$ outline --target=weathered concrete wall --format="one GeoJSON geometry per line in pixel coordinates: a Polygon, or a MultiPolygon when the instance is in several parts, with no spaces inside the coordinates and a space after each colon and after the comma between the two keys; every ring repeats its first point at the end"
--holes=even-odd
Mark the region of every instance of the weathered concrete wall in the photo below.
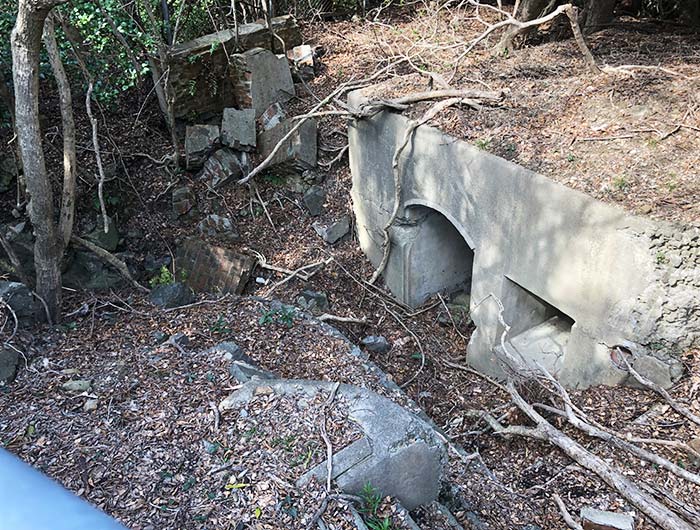
{"type": "MultiPolygon", "coordinates": [[[[174,46],[169,56],[170,78],[174,95],[174,113],[177,118],[184,118],[192,114],[197,115],[205,113],[219,114],[227,107],[239,107],[237,97],[241,95],[235,84],[246,74],[238,71],[241,61],[245,64],[245,57],[234,61],[234,55],[242,51],[258,48],[270,50],[276,53],[283,53],[282,45],[262,23],[252,23],[239,26],[238,37],[234,30],[225,30],[203,36],[194,40],[174,46]]],[[[290,15],[272,18],[272,28],[277,36],[283,40],[287,50],[301,43],[301,34],[294,18],[290,15]]]]}
{"type": "MultiPolygon", "coordinates": [[[[526,333],[535,336],[548,326],[531,331],[547,320],[552,334],[535,348],[552,341],[563,342],[548,366],[568,386],[622,383],[628,375],[611,361],[610,347],[622,344],[638,357],[649,355],[664,359],[700,342],[700,228],[682,229],[630,215],[618,207],[610,206],[426,126],[419,127],[402,157],[402,186],[400,216],[392,230],[392,253],[384,278],[396,296],[413,305],[421,302],[419,289],[409,287],[428,283],[437,292],[435,277],[441,269],[459,268],[459,263],[444,264],[458,255],[448,247],[455,241],[443,241],[428,255],[412,252],[412,244],[400,233],[410,221],[412,206],[428,207],[442,213],[454,226],[475,254],[471,274],[471,309],[476,328],[468,348],[468,362],[487,373],[499,373],[492,350],[499,344],[498,307],[490,293],[505,303],[504,319],[513,327],[513,334],[526,333]]],[[[391,157],[403,137],[409,119],[386,111],[373,118],[353,123],[350,128],[350,162],[353,179],[352,197],[361,247],[375,266],[381,261],[382,230],[395,204],[391,157]]],[[[350,103],[357,106],[363,97],[360,92],[351,94],[350,103]]],[[[677,362],[669,361],[667,370],[677,377],[677,362]]]]}

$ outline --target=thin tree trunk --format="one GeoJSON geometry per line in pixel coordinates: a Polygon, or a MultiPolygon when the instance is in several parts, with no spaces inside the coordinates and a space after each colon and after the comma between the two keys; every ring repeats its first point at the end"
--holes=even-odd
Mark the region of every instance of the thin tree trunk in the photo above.
{"type": "Polygon", "coordinates": [[[581,15],[581,25],[585,33],[592,33],[600,30],[609,25],[613,18],[615,4],[615,0],[585,0],[584,5],[584,9],[581,15]]]}
{"type": "Polygon", "coordinates": [[[17,136],[23,163],[23,168],[30,200],[28,210],[36,238],[34,249],[36,276],[36,289],[39,296],[45,300],[48,313],[54,321],[58,321],[60,315],[61,295],[61,274],[60,269],[61,243],[54,220],[53,192],[47,171],[39,122],[39,62],[44,22],[52,8],[59,3],[39,0],[19,0],[18,12],[11,38],[17,136]]]}
{"type": "Polygon", "coordinates": [[[59,231],[62,243],[61,254],[69,244],[74,224],[77,163],[76,150],[76,136],[70,85],[61,60],[55,36],[53,15],[49,15],[44,25],[44,42],[57,85],[59,94],[62,122],[64,161],[64,175],[59,226],[59,231]]]}

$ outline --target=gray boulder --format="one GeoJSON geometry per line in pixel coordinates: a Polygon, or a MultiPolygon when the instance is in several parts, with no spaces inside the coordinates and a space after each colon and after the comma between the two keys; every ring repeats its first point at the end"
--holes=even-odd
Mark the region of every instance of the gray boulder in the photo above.
{"type": "Polygon", "coordinates": [[[177,307],[189,304],[195,301],[195,295],[189,287],[183,283],[175,282],[175,283],[164,285],[160,285],[152,289],[149,298],[153,304],[163,308],[170,308],[177,307]]]}
{"type": "Polygon", "coordinates": [[[634,519],[632,516],[625,514],[599,510],[588,507],[582,507],[580,514],[584,528],[595,530],[634,530],[634,519]]]}
{"type": "Polygon", "coordinates": [[[324,241],[329,244],[334,244],[340,240],[348,234],[350,230],[350,220],[348,216],[343,216],[342,218],[328,225],[318,222],[314,223],[313,227],[319,236],[321,236],[324,241]]]}
{"type": "Polygon", "coordinates": [[[255,148],[256,144],[256,118],[254,109],[242,109],[226,108],[223,113],[223,117],[221,131],[221,139],[223,144],[234,149],[241,150],[251,150],[255,148]]]}
{"type": "MultiPolygon", "coordinates": [[[[359,495],[368,482],[383,494],[395,497],[406,509],[411,510],[436,500],[447,457],[445,446],[439,435],[427,422],[391,401],[367,389],[341,383],[337,389],[336,398],[344,400],[348,409],[348,415],[362,431],[362,438],[345,447],[334,447],[332,478],[343,492],[359,495]]],[[[275,394],[294,396],[300,399],[313,399],[320,391],[328,396],[335,384],[330,382],[270,380],[258,381],[253,379],[221,402],[219,407],[222,412],[244,408],[260,388],[275,394]]],[[[298,479],[297,486],[302,487],[314,478],[322,484],[326,480],[327,466],[325,460],[298,479]]]]}
{"type": "Polygon", "coordinates": [[[19,364],[19,354],[15,349],[3,346],[0,346],[0,386],[12,382],[16,375],[19,364]]]}
{"type": "Polygon", "coordinates": [[[97,228],[88,234],[87,239],[94,243],[98,246],[108,251],[113,252],[116,250],[119,242],[119,234],[117,230],[116,225],[111,217],[107,217],[107,231],[106,233],[103,227],[103,219],[100,215],[97,228]]]}
{"type": "Polygon", "coordinates": [[[361,344],[369,351],[376,353],[387,353],[391,347],[387,339],[383,336],[375,336],[372,335],[364,337],[361,341],[361,344]]]}
{"type": "Polygon", "coordinates": [[[13,311],[21,324],[31,324],[36,322],[36,318],[41,310],[41,305],[33,296],[30,289],[22,283],[6,281],[0,281],[0,298],[4,300],[10,307],[13,311]]]}
{"type": "MultiPolygon", "coordinates": [[[[678,379],[682,373],[682,366],[680,362],[676,360],[670,360],[666,362],[650,355],[643,355],[635,359],[632,365],[633,369],[639,373],[640,375],[661,387],[667,389],[673,385],[674,380],[678,379]]],[[[630,386],[638,387],[642,387],[631,375],[628,379],[630,386]]]]}
{"type": "Polygon", "coordinates": [[[73,254],[72,259],[68,268],[63,275],[63,282],[65,286],[76,289],[85,290],[106,290],[123,284],[124,278],[115,270],[105,265],[94,253],[85,251],[78,251],[73,254]]]}
{"type": "Polygon", "coordinates": [[[308,290],[304,290],[297,299],[297,303],[301,308],[314,314],[319,314],[328,310],[329,306],[329,302],[326,294],[325,293],[308,290]]]}
{"type": "Polygon", "coordinates": [[[237,180],[245,176],[250,170],[250,160],[247,154],[243,152],[235,152],[228,148],[223,148],[218,150],[208,158],[204,165],[200,178],[208,181],[210,187],[215,189],[234,180],[237,180]]]}
{"type": "Polygon", "coordinates": [[[311,216],[318,216],[322,214],[324,205],[326,198],[326,191],[321,187],[313,184],[304,194],[303,201],[311,216]]]}
{"type": "Polygon", "coordinates": [[[194,207],[196,203],[196,198],[192,190],[189,186],[183,186],[172,191],[172,207],[174,215],[177,217],[183,216],[190,212],[194,207]]]}
{"type": "Polygon", "coordinates": [[[219,127],[215,125],[193,125],[186,127],[185,140],[185,145],[186,165],[189,170],[200,168],[211,151],[213,151],[220,138],[220,134],[219,127]]]}
{"type": "Polygon", "coordinates": [[[198,230],[203,236],[220,237],[227,239],[231,241],[235,241],[239,239],[239,233],[237,232],[231,219],[227,217],[223,217],[216,214],[211,214],[198,223],[198,230]]]}

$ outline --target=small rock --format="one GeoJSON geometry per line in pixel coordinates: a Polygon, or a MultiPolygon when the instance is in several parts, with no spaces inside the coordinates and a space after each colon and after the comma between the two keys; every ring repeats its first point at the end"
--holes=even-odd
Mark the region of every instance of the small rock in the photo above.
{"type": "Polygon", "coordinates": [[[89,399],[84,403],[83,407],[83,411],[86,412],[90,412],[96,410],[98,406],[98,399],[89,399]]]}
{"type": "Polygon", "coordinates": [[[196,203],[196,198],[192,190],[189,186],[184,186],[174,190],[172,194],[172,207],[174,214],[178,217],[185,215],[193,209],[196,203]]]}
{"type": "Polygon", "coordinates": [[[640,211],[641,214],[650,214],[653,210],[653,206],[648,204],[646,204],[641,206],[640,211]]]}
{"type": "Polygon", "coordinates": [[[247,382],[254,378],[270,380],[276,378],[273,374],[254,365],[243,361],[234,360],[229,368],[229,373],[237,382],[242,384],[247,382]]]}
{"type": "Polygon", "coordinates": [[[315,68],[313,48],[309,45],[301,45],[287,51],[287,58],[293,63],[293,77],[297,80],[311,80],[315,75],[315,68]]]}
{"type": "Polygon", "coordinates": [[[219,127],[215,125],[193,125],[186,127],[185,138],[185,145],[186,165],[189,170],[200,168],[208,155],[213,150],[219,140],[220,136],[219,127]]]}
{"type": "Polygon", "coordinates": [[[211,214],[198,223],[198,230],[202,235],[214,237],[219,236],[232,241],[236,241],[240,238],[239,234],[235,229],[234,225],[231,219],[227,217],[220,216],[216,214],[211,214]]]}
{"type": "Polygon", "coordinates": [[[321,187],[313,184],[306,192],[303,197],[303,201],[311,216],[317,216],[321,215],[323,211],[323,207],[326,197],[326,191],[321,187]]]}
{"type": "Polygon", "coordinates": [[[170,284],[156,286],[151,292],[149,297],[151,302],[155,305],[164,308],[170,308],[182,306],[194,302],[195,298],[194,294],[190,288],[183,283],[177,282],[170,284]]]}
{"type": "Polygon", "coordinates": [[[19,354],[14,348],[4,347],[0,347],[0,386],[12,382],[16,375],[19,364],[19,354]]]}
{"type": "Polygon", "coordinates": [[[252,150],[256,145],[256,134],[255,109],[244,109],[226,108],[223,113],[223,117],[221,131],[221,138],[223,144],[237,150],[252,150]]]}
{"type": "Polygon", "coordinates": [[[683,261],[681,256],[677,254],[673,254],[669,259],[669,262],[671,266],[675,268],[679,268],[682,264],[683,261]]]}
{"type": "Polygon", "coordinates": [[[158,330],[157,331],[153,331],[150,335],[156,343],[157,344],[161,344],[167,341],[169,337],[169,335],[168,334],[158,330]]]}
{"type": "Polygon", "coordinates": [[[313,224],[313,228],[326,243],[334,244],[350,232],[350,220],[348,216],[343,216],[341,219],[326,226],[318,222],[313,224]]]}
{"type": "Polygon", "coordinates": [[[309,45],[301,45],[293,48],[287,51],[287,55],[288,59],[298,66],[300,65],[314,67],[314,55],[312,47],[309,45]]]}
{"type": "Polygon", "coordinates": [[[237,180],[244,177],[250,171],[250,159],[247,153],[243,152],[235,152],[228,148],[223,148],[218,150],[208,158],[204,165],[200,178],[207,180],[210,187],[215,189],[228,183],[233,180],[237,180]]]}
{"type": "Polygon", "coordinates": [[[100,247],[110,252],[114,252],[117,248],[119,241],[119,234],[117,230],[116,225],[111,217],[107,216],[107,232],[105,232],[102,216],[99,216],[98,225],[86,238],[100,247]]]}
{"type": "Polygon", "coordinates": [[[243,350],[239,345],[232,341],[224,341],[206,350],[205,354],[212,355],[223,355],[224,360],[230,361],[237,360],[245,362],[252,365],[254,364],[253,360],[243,352],[243,350]]]}
{"type": "Polygon", "coordinates": [[[381,354],[386,353],[390,350],[391,347],[387,339],[383,336],[375,336],[371,335],[366,337],[361,340],[361,344],[368,350],[372,352],[381,354]]]}
{"type": "Polygon", "coordinates": [[[91,380],[71,380],[62,384],[62,389],[67,391],[80,393],[81,392],[87,392],[91,387],[91,380]]]}
{"type": "Polygon", "coordinates": [[[634,530],[634,518],[630,515],[594,509],[589,507],[585,507],[581,509],[580,516],[582,520],[582,525],[585,530],[634,530]]]}
{"type": "Polygon", "coordinates": [[[309,290],[304,290],[297,299],[297,304],[304,309],[314,314],[319,314],[328,310],[329,306],[329,302],[326,294],[309,290]]]}
{"type": "Polygon", "coordinates": [[[187,346],[190,344],[190,340],[188,336],[182,332],[178,332],[171,336],[169,340],[170,341],[183,347],[187,346]]]}

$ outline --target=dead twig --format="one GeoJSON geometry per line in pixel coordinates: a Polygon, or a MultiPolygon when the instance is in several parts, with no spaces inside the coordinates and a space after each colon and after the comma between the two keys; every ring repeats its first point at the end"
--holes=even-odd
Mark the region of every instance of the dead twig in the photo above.
{"type": "Polygon", "coordinates": [[[552,496],[559,509],[560,512],[567,526],[573,530],[583,530],[583,527],[577,522],[573,518],[569,512],[560,496],[556,492],[552,496]]]}
{"type": "Polygon", "coordinates": [[[334,321],[346,323],[354,323],[358,324],[367,325],[368,323],[367,318],[361,318],[347,317],[339,316],[325,313],[317,317],[317,320],[324,322],[330,321],[334,321]]]}
{"type": "Polygon", "coordinates": [[[619,355],[623,360],[629,372],[637,382],[659,394],[677,413],[694,423],[700,426],[700,417],[695,414],[687,408],[677,402],[666,390],[655,383],[644,377],[635,370],[631,365],[624,354],[618,347],[617,349],[619,355]]]}

